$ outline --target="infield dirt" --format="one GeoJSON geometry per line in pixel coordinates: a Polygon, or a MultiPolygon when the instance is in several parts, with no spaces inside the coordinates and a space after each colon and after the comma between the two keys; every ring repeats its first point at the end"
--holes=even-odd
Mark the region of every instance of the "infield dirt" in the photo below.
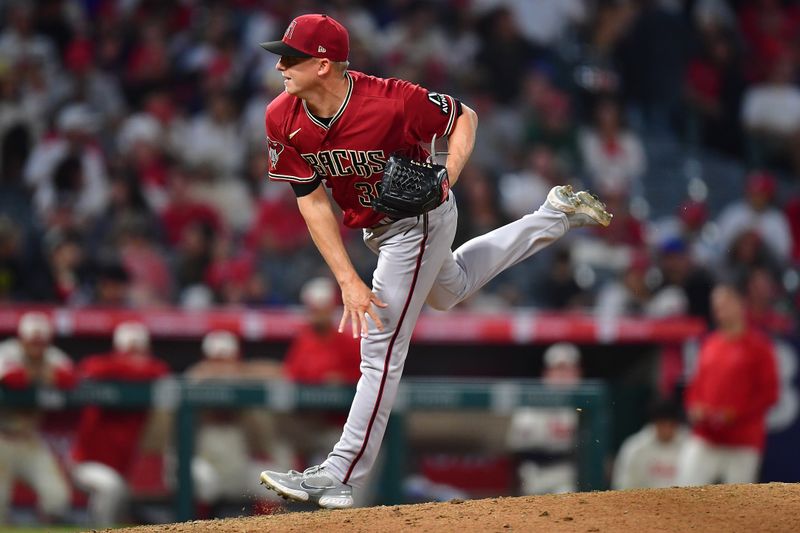
{"type": "Polygon", "coordinates": [[[501,498],[365,508],[339,511],[297,512],[229,519],[146,526],[113,530],[117,533],[201,533],[312,532],[325,531],[372,532],[394,531],[439,532],[457,531],[461,533],[476,531],[498,532],[519,531],[566,532],[753,532],[800,532],[800,484],[770,483],[753,485],[721,485],[701,487],[599,492],[501,498]]]}

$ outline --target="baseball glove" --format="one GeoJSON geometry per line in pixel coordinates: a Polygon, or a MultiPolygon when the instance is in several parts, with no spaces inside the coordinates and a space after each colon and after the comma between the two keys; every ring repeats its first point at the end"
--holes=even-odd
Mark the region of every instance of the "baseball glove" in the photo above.
{"type": "Polygon", "coordinates": [[[376,210],[396,219],[419,216],[441,205],[447,198],[449,190],[449,182],[446,168],[441,165],[416,161],[406,157],[395,154],[390,156],[385,167],[379,191],[378,197],[373,200],[372,207],[376,210]]]}

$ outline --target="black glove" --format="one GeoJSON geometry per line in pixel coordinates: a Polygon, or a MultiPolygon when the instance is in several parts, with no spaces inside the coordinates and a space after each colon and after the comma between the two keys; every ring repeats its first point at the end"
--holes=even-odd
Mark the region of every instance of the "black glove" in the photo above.
{"type": "Polygon", "coordinates": [[[447,198],[449,190],[449,182],[446,168],[441,165],[417,161],[395,154],[390,156],[385,167],[378,196],[372,203],[373,209],[386,214],[396,219],[419,216],[441,205],[447,198]]]}

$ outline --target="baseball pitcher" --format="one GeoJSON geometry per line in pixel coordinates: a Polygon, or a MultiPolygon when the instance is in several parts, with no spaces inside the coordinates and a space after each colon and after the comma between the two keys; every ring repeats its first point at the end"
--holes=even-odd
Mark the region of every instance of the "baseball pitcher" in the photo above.
{"type": "Polygon", "coordinates": [[[544,248],[578,225],[609,225],[611,216],[600,202],[587,192],[574,193],[568,185],[553,188],[541,209],[450,251],[457,224],[457,206],[450,188],[455,184],[473,149],[478,119],[473,110],[449,95],[432,92],[407,81],[374,77],[348,69],[349,37],[346,28],[327,15],[313,14],[298,16],[289,25],[280,41],[261,43],[262,47],[280,57],[275,67],[283,75],[285,90],[266,107],[266,126],[270,179],[289,182],[296,194],[299,208],[315,243],[340,286],[344,308],[339,330],[350,320],[353,337],[361,337],[361,378],[340,440],[323,463],[301,472],[262,472],[260,481],[283,497],[316,504],[325,508],[346,508],[353,505],[352,487],[361,486],[375,461],[398,388],[414,325],[424,304],[445,311],[471,295],[499,273],[544,248]],[[359,278],[345,250],[324,184],[343,211],[346,226],[362,230],[365,244],[379,256],[370,288],[359,278]],[[444,166],[429,162],[426,148],[435,138],[448,137],[448,155],[444,166]]]}

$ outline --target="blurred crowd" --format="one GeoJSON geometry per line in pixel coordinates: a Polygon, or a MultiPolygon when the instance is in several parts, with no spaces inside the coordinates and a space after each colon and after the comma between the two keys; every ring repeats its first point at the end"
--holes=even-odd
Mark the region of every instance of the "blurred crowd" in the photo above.
{"type": "MultiPolygon", "coordinates": [[[[800,169],[800,88],[797,79],[800,8],[796,2],[699,0],[389,0],[378,2],[300,0],[296,2],[143,0],[7,0],[0,7],[0,301],[38,301],[70,306],[265,306],[297,303],[302,282],[326,270],[308,236],[289,187],[266,179],[264,106],[283,89],[273,58],[256,45],[280,35],[290,19],[300,12],[327,12],[351,30],[351,68],[378,75],[401,77],[458,97],[476,109],[481,120],[475,151],[456,192],[461,213],[457,244],[538,208],[551,185],[569,182],[598,192],[616,216],[610,230],[574,235],[559,248],[509,272],[464,305],[497,310],[518,304],[564,310],[597,308],[601,313],[708,316],[708,294],[714,279],[735,277],[747,290],[754,319],[781,333],[794,328],[793,304],[800,281],[794,267],[800,256],[800,196],[791,192],[800,169]],[[676,191],[685,201],[669,207],[647,187],[656,170],[648,162],[653,141],[666,139],[700,152],[723,154],[749,173],[745,189],[732,194],[740,200],[720,207],[713,200],[721,192],[677,174],[658,186],[676,191]]],[[[375,262],[355,232],[342,230],[358,271],[368,280],[375,262]]],[[[740,182],[723,187],[728,198],[740,182]]]]}

